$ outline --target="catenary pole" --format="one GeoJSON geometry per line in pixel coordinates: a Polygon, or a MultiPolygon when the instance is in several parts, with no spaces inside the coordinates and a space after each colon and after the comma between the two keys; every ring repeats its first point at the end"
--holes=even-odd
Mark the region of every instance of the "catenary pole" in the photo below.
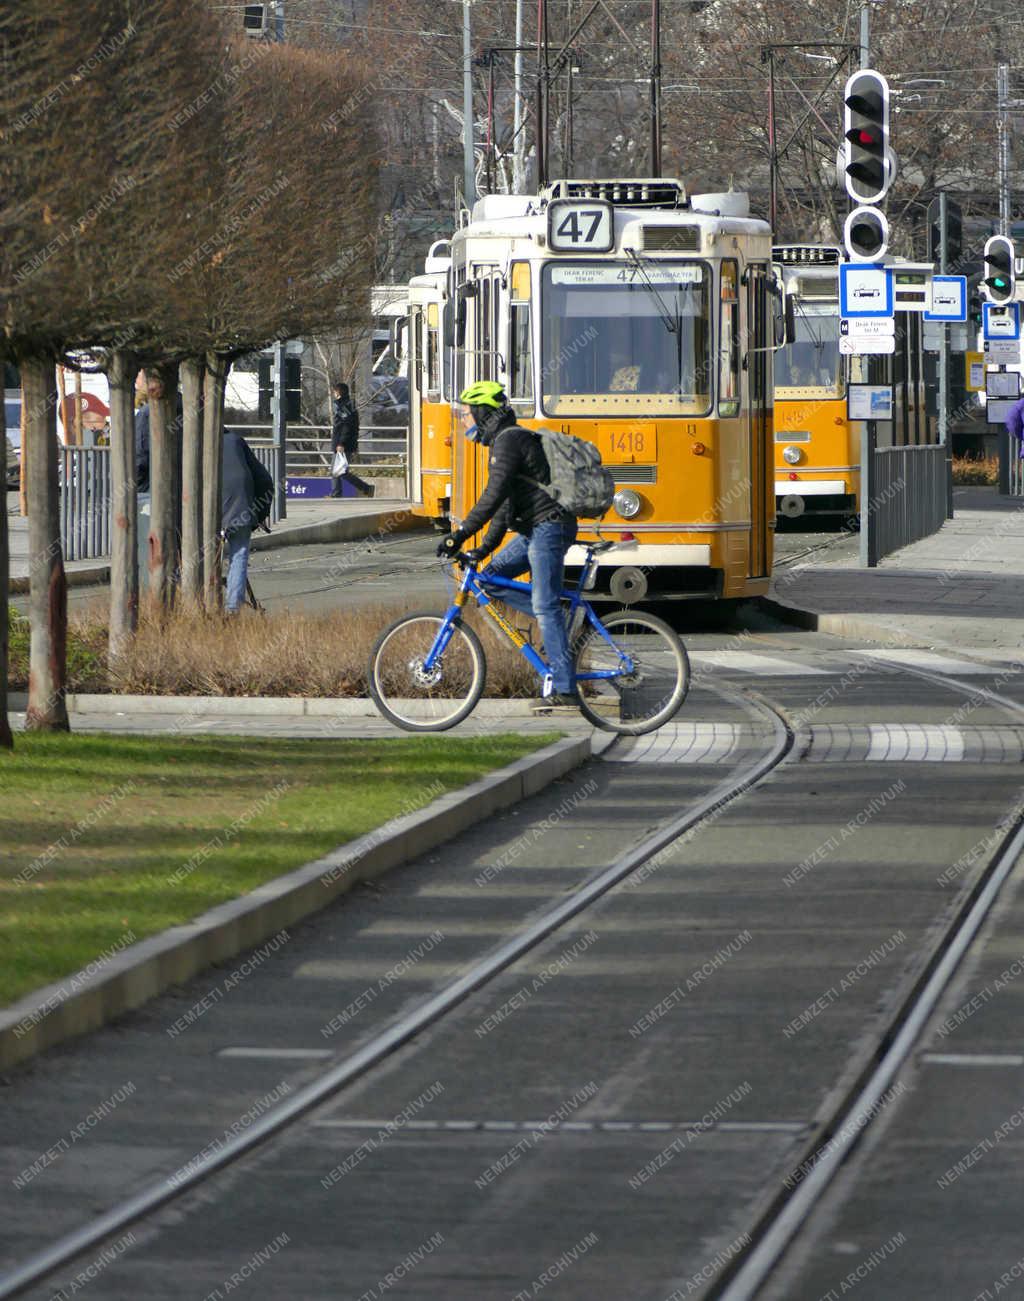
{"type": "Polygon", "coordinates": [[[514,193],[525,193],[525,152],[523,88],[523,0],[516,0],[515,35],[513,125],[514,144],[512,189],[514,193]]]}
{"type": "Polygon", "coordinates": [[[471,209],[475,198],[474,167],[474,141],[470,7],[473,0],[463,0],[463,112],[464,128],[463,133],[464,155],[464,207],[471,209]]]}

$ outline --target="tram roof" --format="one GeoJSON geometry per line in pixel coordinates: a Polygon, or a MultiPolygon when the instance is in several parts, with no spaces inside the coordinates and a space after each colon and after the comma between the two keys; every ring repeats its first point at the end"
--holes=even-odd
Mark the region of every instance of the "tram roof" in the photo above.
{"type": "MultiPolygon", "coordinates": [[[[762,219],[750,216],[724,215],[691,207],[659,208],[613,204],[612,215],[616,249],[631,248],[637,251],[680,254],[707,253],[714,238],[729,235],[770,239],[770,226],[762,219]],[[643,234],[656,228],[666,232],[679,231],[679,241],[658,240],[654,246],[643,234]]],[[[521,240],[530,243],[547,257],[552,255],[546,244],[548,217],[544,196],[519,196],[497,195],[484,197],[475,204],[469,220],[454,233],[452,245],[464,245],[467,241],[498,239],[506,241],[521,240]]],[[[576,252],[553,256],[580,256],[576,252]]]]}

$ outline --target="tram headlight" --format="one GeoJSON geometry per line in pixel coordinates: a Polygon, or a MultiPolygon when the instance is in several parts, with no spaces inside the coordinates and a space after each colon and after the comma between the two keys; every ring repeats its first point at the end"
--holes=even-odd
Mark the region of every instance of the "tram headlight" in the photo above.
{"type": "Polygon", "coordinates": [[[788,464],[793,465],[797,464],[802,460],[803,454],[799,448],[794,446],[787,446],[782,453],[783,460],[788,464]]]}
{"type": "Polygon", "coordinates": [[[623,518],[628,519],[632,518],[639,513],[642,503],[640,495],[631,489],[620,489],[614,495],[612,504],[617,513],[623,518]]]}

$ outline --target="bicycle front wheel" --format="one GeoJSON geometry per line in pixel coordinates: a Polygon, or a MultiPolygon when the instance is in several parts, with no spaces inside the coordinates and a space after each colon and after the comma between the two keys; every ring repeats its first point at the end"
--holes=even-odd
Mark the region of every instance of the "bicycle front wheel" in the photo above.
{"type": "Polygon", "coordinates": [[[596,727],[627,735],[640,735],[657,729],[673,717],[686,697],[690,680],[690,669],[686,650],[676,633],[658,617],[646,613],[622,610],[603,617],[601,630],[588,623],[578,644],[575,666],[581,713],[596,727]]]}
{"type": "Polygon", "coordinates": [[[486,665],[483,649],[476,635],[460,622],[453,623],[449,642],[428,670],[424,665],[445,622],[443,616],[432,613],[417,613],[402,617],[383,631],[374,646],[368,670],[368,685],[370,694],[380,712],[393,723],[406,730],[421,732],[448,730],[462,721],[473,709],[482,694],[486,675],[486,665]]]}

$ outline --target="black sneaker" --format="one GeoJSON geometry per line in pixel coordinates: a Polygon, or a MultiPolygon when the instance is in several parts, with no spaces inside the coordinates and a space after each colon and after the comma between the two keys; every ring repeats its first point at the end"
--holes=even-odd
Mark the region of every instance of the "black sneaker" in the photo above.
{"type": "Polygon", "coordinates": [[[537,708],[541,710],[563,710],[567,709],[576,710],[580,707],[578,697],[575,693],[554,693],[539,702],[537,708]]]}

